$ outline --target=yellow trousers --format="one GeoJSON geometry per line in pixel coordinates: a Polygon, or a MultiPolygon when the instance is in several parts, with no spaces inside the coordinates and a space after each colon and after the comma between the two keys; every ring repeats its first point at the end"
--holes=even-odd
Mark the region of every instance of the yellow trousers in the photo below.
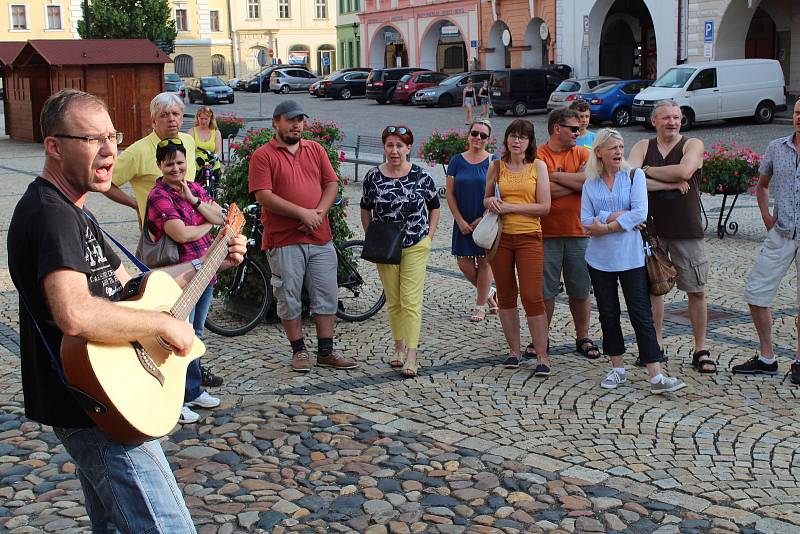
{"type": "Polygon", "coordinates": [[[416,244],[403,250],[400,265],[382,264],[377,265],[378,272],[383,285],[388,307],[389,322],[394,340],[403,340],[409,349],[416,349],[419,343],[424,283],[427,262],[432,244],[431,238],[427,236],[416,244]]]}

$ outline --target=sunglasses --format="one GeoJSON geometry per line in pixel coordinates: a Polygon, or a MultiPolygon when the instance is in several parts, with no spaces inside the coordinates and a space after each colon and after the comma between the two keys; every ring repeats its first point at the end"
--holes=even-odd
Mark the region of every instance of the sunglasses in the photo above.
{"type": "Polygon", "coordinates": [[[569,129],[573,134],[579,132],[580,130],[580,126],[573,126],[559,123],[558,125],[561,127],[569,129]]]}
{"type": "Polygon", "coordinates": [[[408,132],[407,128],[403,127],[390,126],[386,128],[386,132],[390,134],[399,133],[397,134],[404,135],[408,133],[408,132]]]}
{"type": "Polygon", "coordinates": [[[177,145],[182,146],[183,144],[181,140],[179,139],[173,139],[169,138],[171,139],[165,139],[160,141],[157,145],[157,147],[161,148],[165,147],[169,145],[177,145]]]}
{"type": "Polygon", "coordinates": [[[469,132],[472,137],[479,137],[483,140],[485,140],[489,138],[489,134],[473,130],[469,132]]]}

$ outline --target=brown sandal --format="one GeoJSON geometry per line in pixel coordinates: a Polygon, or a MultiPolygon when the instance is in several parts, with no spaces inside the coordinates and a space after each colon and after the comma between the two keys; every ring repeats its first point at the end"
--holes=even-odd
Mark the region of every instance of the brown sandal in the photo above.
{"type": "Polygon", "coordinates": [[[390,367],[395,368],[400,368],[404,366],[407,354],[405,350],[399,352],[395,352],[393,359],[389,363],[390,367]]]}

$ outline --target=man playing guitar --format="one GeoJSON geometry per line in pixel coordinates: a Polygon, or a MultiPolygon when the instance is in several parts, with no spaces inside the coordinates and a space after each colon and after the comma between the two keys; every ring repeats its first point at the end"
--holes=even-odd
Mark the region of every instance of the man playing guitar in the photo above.
{"type": "MultiPolygon", "coordinates": [[[[175,354],[187,355],[195,338],[191,324],[157,311],[129,308],[114,304],[131,276],[104,238],[97,224],[88,218],[83,208],[88,192],[106,192],[110,187],[120,134],[115,131],[104,101],[87,93],[66,88],[46,100],[40,117],[46,157],[42,175],[31,183],[17,205],[10,224],[7,241],[10,274],[20,296],[20,336],[22,377],[26,417],[52,427],[78,467],[78,474],[86,499],[86,508],[95,532],[119,531],[124,532],[195,532],[192,520],[159,442],[154,439],[135,446],[118,443],[96,426],[61,379],[48,351],[58,352],[63,335],[78,336],[94,342],[120,343],[155,335],[170,344],[175,354]]],[[[223,268],[241,263],[246,248],[243,236],[231,239],[223,268]]],[[[196,274],[196,267],[187,262],[164,269],[182,287],[196,274]]]]}

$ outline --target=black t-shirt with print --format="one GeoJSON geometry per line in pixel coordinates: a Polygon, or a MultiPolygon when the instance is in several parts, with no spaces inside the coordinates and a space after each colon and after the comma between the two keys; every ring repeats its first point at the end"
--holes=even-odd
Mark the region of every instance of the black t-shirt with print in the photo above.
{"type": "Polygon", "coordinates": [[[429,234],[429,211],[440,207],[436,186],[430,175],[417,165],[413,164],[409,174],[400,178],[394,178],[383,175],[378,167],[372,168],[365,177],[363,183],[363,191],[360,207],[372,211],[372,219],[384,222],[404,222],[403,248],[411,247],[429,234]]]}
{"type": "MultiPolygon", "coordinates": [[[[31,183],[15,208],[8,231],[7,243],[10,275],[14,284],[29,306],[51,347],[58,356],[63,335],[55,324],[42,288],[42,281],[47,274],[60,269],[70,269],[85,274],[90,292],[95,296],[117,301],[122,288],[114,272],[120,265],[120,259],[107,245],[99,228],[93,223],[51,183],[39,177],[31,183]]],[[[52,366],[51,359],[29,313],[25,311],[21,299],[19,316],[22,382],[26,417],[41,423],[54,426],[80,428],[94,426],[93,422],[73,398],[52,366]]]]}

